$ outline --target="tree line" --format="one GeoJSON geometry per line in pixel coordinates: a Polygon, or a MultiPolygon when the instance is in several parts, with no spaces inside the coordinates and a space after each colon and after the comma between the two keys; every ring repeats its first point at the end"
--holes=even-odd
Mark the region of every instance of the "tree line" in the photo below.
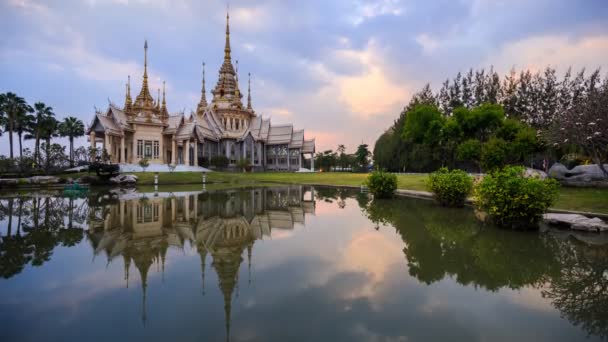
{"type": "Polygon", "coordinates": [[[394,171],[426,172],[434,170],[442,166],[457,167],[473,170],[485,170],[501,164],[522,164],[545,169],[554,161],[575,156],[582,162],[594,162],[602,167],[608,157],[608,75],[603,79],[599,68],[588,74],[584,69],[575,74],[570,67],[560,79],[554,68],[548,67],[534,74],[528,70],[517,72],[513,69],[502,79],[494,70],[470,70],[445,81],[439,91],[435,93],[428,84],[415,94],[396,120],[377,140],[374,149],[374,163],[376,167],[394,171]]]}
{"type": "Polygon", "coordinates": [[[55,115],[53,108],[42,102],[37,102],[30,106],[25,99],[11,92],[0,94],[0,125],[3,129],[0,134],[8,134],[9,146],[9,159],[3,158],[0,168],[5,172],[10,171],[23,172],[27,170],[48,170],[60,165],[67,159],[72,168],[77,157],[87,151],[74,151],[74,139],[85,135],[85,127],[83,122],[75,117],[69,116],[60,121],[55,115]],[[65,157],[65,147],[51,143],[52,139],[57,137],[67,137],[69,141],[69,155],[65,157]],[[34,140],[34,149],[32,154],[28,148],[24,149],[22,145],[23,140],[34,140]],[[17,135],[19,157],[15,159],[14,152],[14,136],[17,135]]]}
{"type": "Polygon", "coordinates": [[[346,149],[345,145],[341,144],[336,148],[336,152],[330,149],[315,154],[314,158],[316,170],[320,170],[325,172],[332,171],[364,172],[366,172],[370,161],[371,152],[370,152],[367,144],[360,144],[355,152],[351,154],[346,153],[346,149]]]}

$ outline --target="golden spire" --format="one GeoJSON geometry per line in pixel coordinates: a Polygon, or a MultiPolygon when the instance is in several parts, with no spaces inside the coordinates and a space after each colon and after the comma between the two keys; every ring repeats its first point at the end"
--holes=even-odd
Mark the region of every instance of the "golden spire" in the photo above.
{"type": "Polygon", "coordinates": [[[231,58],[230,38],[229,21],[229,10],[227,7],[226,24],[226,31],[225,52],[225,61],[229,61],[231,58]]]}
{"type": "Polygon", "coordinates": [[[147,63],[147,55],[148,45],[146,39],[144,46],[144,70],[142,86],[141,90],[138,96],[136,97],[135,106],[140,109],[145,108],[149,108],[154,106],[154,100],[150,93],[148,84],[147,63]]]}
{"type": "Polygon", "coordinates": [[[236,83],[235,92],[235,98],[238,104],[238,100],[240,99],[240,91],[238,85],[238,60],[234,61],[236,62],[235,79],[236,83]]]}
{"type": "Polygon", "coordinates": [[[251,73],[248,73],[248,97],[247,108],[248,110],[252,110],[251,95],[251,73]]]}
{"type": "Polygon", "coordinates": [[[126,85],[126,92],[124,110],[126,112],[130,112],[132,103],[132,101],[130,93],[130,74],[128,77],[128,81],[126,85]]]}
{"type": "Polygon", "coordinates": [[[202,84],[201,99],[198,106],[197,111],[197,112],[202,113],[202,112],[208,105],[206,98],[205,76],[205,63],[203,60],[202,67],[203,65],[202,80],[202,84]]]}
{"type": "Polygon", "coordinates": [[[168,113],[166,105],[166,96],[165,85],[165,81],[163,81],[163,94],[161,111],[162,117],[164,117],[168,116],[168,113]]]}
{"type": "Polygon", "coordinates": [[[160,95],[160,88],[158,88],[157,91],[157,95],[156,108],[160,110],[160,102],[161,104],[160,95]]]}

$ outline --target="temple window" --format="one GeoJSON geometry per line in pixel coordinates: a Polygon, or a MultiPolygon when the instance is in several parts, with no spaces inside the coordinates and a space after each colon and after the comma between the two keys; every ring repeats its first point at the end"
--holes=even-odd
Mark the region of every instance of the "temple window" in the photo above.
{"type": "Polygon", "coordinates": [[[137,140],[137,157],[141,159],[141,158],[154,159],[158,159],[160,151],[159,145],[159,141],[155,140],[137,140]]]}

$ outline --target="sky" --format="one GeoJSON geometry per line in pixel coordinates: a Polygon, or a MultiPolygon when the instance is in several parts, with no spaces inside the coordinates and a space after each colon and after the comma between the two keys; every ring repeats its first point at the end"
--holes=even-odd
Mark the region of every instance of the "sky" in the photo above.
{"type": "MultiPolygon", "coordinates": [[[[271,118],[273,124],[293,123],[296,129],[304,128],[306,138],[316,138],[317,151],[335,149],[341,143],[352,153],[361,142],[373,145],[378,136],[390,126],[414,93],[428,83],[437,90],[443,81],[471,68],[493,67],[502,75],[512,68],[538,70],[550,65],[563,73],[567,67],[594,69],[608,64],[608,0],[375,0],[305,0],[233,0],[229,3],[232,58],[239,61],[240,90],[246,91],[247,72],[252,74],[252,101],[256,114],[271,118]]],[[[127,76],[131,75],[132,93],[139,93],[143,71],[143,44],[148,39],[149,75],[152,89],[158,89],[166,80],[168,108],[170,112],[195,110],[200,97],[203,60],[206,64],[207,100],[216,82],[223,55],[227,0],[0,0],[0,92],[13,91],[31,104],[40,101],[52,106],[58,118],[75,116],[90,124],[95,108],[106,110],[109,101],[123,105],[127,76]]],[[[0,137],[0,154],[8,154],[8,133],[0,137]]],[[[87,143],[82,137],[76,145],[87,143]]]]}

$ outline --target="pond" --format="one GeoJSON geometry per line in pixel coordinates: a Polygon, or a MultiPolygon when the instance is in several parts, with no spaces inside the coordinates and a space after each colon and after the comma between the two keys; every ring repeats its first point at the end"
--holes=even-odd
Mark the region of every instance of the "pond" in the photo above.
{"type": "Polygon", "coordinates": [[[439,340],[462,341],[559,341],[600,340],[608,337],[608,247],[605,236],[578,235],[563,231],[523,232],[500,230],[479,224],[470,209],[443,209],[430,201],[407,198],[380,201],[354,190],[300,186],[275,186],[232,190],[124,191],[91,193],[79,199],[52,193],[0,194],[0,304],[0,341],[120,341],[124,340],[287,341],[420,341],[439,340]]]}

